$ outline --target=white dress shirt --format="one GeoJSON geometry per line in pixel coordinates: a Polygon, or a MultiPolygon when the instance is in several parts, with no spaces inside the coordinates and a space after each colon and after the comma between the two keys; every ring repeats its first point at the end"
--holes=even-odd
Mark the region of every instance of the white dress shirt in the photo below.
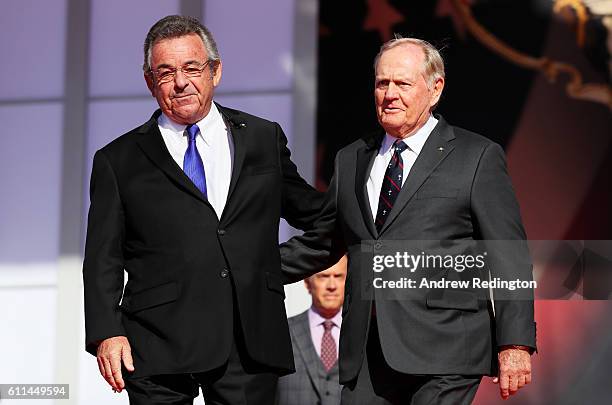
{"type": "MultiPolygon", "coordinates": [[[[314,347],[319,357],[321,356],[321,345],[324,332],[324,327],[323,323],[327,319],[323,317],[311,307],[308,311],[308,315],[311,335],[314,347]]],[[[340,330],[342,321],[342,309],[340,309],[336,315],[331,320],[333,324],[331,331],[332,336],[336,344],[336,353],[338,354],[340,330]]]]}
{"type": "MultiPolygon", "coordinates": [[[[233,166],[234,148],[230,130],[214,103],[212,103],[210,111],[203,119],[196,123],[200,130],[196,138],[196,146],[204,165],[208,200],[214,209],[219,219],[221,216],[227,199],[233,166]]],[[[158,125],[167,149],[175,162],[182,170],[184,157],[188,144],[188,138],[185,125],[181,125],[174,122],[162,113],[158,120],[158,125]]]]}
{"type": "MultiPolygon", "coordinates": [[[[380,193],[387,168],[394,152],[393,145],[398,138],[385,134],[382,144],[374,161],[367,183],[367,192],[373,219],[376,220],[380,193]]],[[[408,146],[401,154],[403,165],[402,187],[410,171],[430,134],[436,125],[438,121],[432,114],[426,122],[415,134],[401,140],[408,146]]]]}

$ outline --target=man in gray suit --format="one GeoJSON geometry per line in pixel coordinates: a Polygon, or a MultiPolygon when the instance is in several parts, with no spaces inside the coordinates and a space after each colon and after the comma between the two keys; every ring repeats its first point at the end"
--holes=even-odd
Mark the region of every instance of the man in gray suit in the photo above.
{"type": "Polygon", "coordinates": [[[312,299],[312,305],[307,311],[288,319],[291,337],[296,373],[279,378],[277,391],[278,405],[339,405],[341,388],[338,381],[339,371],[337,361],[337,350],[342,320],[341,310],[344,299],[344,290],[347,268],[347,259],[345,255],[335,265],[304,280],[307,289],[312,299]]]}
{"type": "MultiPolygon", "coordinates": [[[[358,140],[338,152],[334,172],[322,213],[313,231],[292,239],[281,247],[284,283],[294,282],[328,266],[340,252],[348,252],[348,267],[339,358],[342,405],[370,405],[372,396],[402,405],[471,404],[483,375],[491,375],[500,385],[500,393],[504,400],[531,381],[530,355],[536,347],[532,288],[519,291],[494,289],[492,302],[489,288],[482,288],[481,281],[517,279],[528,283],[532,281],[532,268],[518,206],[507,171],[502,148],[485,137],[448,124],[440,115],[432,113],[440,98],[445,82],[444,64],[438,51],[428,42],[404,37],[383,45],[375,61],[375,108],[383,131],[358,140]],[[399,245],[420,244],[418,252],[430,253],[460,243],[476,245],[478,240],[493,248],[484,266],[468,271],[440,268],[437,281],[463,282],[457,287],[416,287],[392,292],[377,283],[372,258],[391,251],[399,245]]],[[[463,259],[468,251],[458,250],[454,257],[463,259]]]]}

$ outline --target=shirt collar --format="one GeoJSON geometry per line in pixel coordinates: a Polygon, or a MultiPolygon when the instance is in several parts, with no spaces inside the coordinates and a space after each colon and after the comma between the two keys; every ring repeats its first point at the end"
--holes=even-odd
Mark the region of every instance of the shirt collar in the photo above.
{"type": "MultiPolygon", "coordinates": [[[[196,123],[200,129],[199,136],[201,136],[204,142],[209,145],[212,132],[214,132],[209,130],[220,120],[222,121],[222,117],[214,102],[213,101],[209,112],[206,116],[196,123]]],[[[186,125],[179,124],[173,121],[162,112],[158,120],[158,124],[163,128],[167,129],[180,136],[185,136],[185,131],[186,125]]]]}
{"type": "MultiPolygon", "coordinates": [[[[408,146],[408,148],[418,155],[422,149],[430,134],[432,132],[438,121],[434,116],[430,114],[429,118],[423,126],[412,135],[401,140],[408,146]]],[[[380,149],[381,154],[387,154],[391,149],[393,144],[398,138],[392,136],[386,133],[380,149]]]]}
{"type": "MultiPolygon", "coordinates": [[[[317,312],[313,306],[311,306],[308,312],[309,322],[311,328],[319,326],[323,324],[326,319],[317,312]]],[[[336,327],[341,327],[342,319],[342,307],[335,316],[330,319],[336,327]]]]}

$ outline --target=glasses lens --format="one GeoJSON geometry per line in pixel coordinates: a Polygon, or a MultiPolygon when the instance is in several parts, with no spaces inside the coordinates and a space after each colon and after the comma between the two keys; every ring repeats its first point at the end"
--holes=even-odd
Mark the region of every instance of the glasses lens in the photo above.
{"type": "Polygon", "coordinates": [[[156,74],[157,74],[157,78],[160,83],[164,83],[167,82],[172,81],[175,75],[175,70],[173,69],[159,69],[156,74]]]}
{"type": "Polygon", "coordinates": [[[192,65],[187,65],[185,66],[181,69],[185,75],[189,76],[190,77],[195,77],[200,76],[201,72],[202,74],[203,67],[204,66],[200,65],[190,64],[192,65]]]}
{"type": "Polygon", "coordinates": [[[155,74],[159,83],[166,83],[171,81],[175,78],[177,70],[180,70],[186,76],[191,78],[200,76],[208,64],[208,60],[207,62],[203,64],[195,63],[189,64],[182,67],[178,69],[174,68],[166,68],[158,69],[155,74]]]}

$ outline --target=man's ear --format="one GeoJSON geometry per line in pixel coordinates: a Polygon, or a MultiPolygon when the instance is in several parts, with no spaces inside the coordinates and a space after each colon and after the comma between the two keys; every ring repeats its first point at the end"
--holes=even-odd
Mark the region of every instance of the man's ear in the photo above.
{"type": "Polygon", "coordinates": [[[152,74],[148,72],[144,72],[144,78],[146,82],[147,86],[150,91],[152,96],[155,97],[155,85],[154,80],[152,74]]]}
{"type": "Polygon", "coordinates": [[[219,61],[215,62],[215,66],[213,68],[213,76],[212,78],[213,82],[213,86],[216,87],[219,85],[221,79],[222,73],[222,63],[220,59],[219,61]]]}
{"type": "Polygon", "coordinates": [[[430,102],[430,107],[434,106],[438,103],[442,93],[444,86],[445,82],[444,78],[440,77],[438,77],[435,82],[433,88],[432,94],[432,98],[430,102]]]}

